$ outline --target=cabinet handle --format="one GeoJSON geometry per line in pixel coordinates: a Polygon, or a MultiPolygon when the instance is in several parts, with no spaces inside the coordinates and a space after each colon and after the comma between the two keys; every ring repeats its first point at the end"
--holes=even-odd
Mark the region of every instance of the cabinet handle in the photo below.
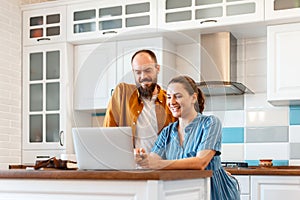
{"type": "Polygon", "coordinates": [[[37,39],[38,42],[44,40],[48,40],[48,41],[52,39],[49,38],[41,38],[37,39]]]}
{"type": "Polygon", "coordinates": [[[63,133],[65,132],[61,131],[59,133],[59,142],[61,146],[65,145],[63,143],[63,138],[62,140],[63,136],[63,133]]]}
{"type": "Polygon", "coordinates": [[[216,20],[203,20],[205,21],[201,21],[200,24],[207,23],[211,23],[212,22],[216,23],[218,21],[216,20]]]}
{"type": "Polygon", "coordinates": [[[108,34],[116,34],[118,32],[114,31],[106,31],[102,33],[103,35],[108,34]]]}

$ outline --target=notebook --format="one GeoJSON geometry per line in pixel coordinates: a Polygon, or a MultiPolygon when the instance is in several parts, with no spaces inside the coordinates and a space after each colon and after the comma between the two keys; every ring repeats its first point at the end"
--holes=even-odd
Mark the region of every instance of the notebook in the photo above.
{"type": "Polygon", "coordinates": [[[94,127],[84,128],[73,128],[72,130],[74,146],[77,161],[78,169],[87,170],[131,170],[136,168],[136,165],[134,159],[133,143],[132,138],[132,132],[131,127],[94,127]]]}

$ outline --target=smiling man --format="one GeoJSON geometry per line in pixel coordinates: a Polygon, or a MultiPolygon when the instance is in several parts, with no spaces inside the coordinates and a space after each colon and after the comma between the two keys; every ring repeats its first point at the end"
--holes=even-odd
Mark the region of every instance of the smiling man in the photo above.
{"type": "Polygon", "coordinates": [[[160,71],[160,66],[157,62],[156,55],[150,50],[143,49],[143,50],[138,51],[132,56],[131,63],[136,85],[124,83],[120,83],[117,85],[109,102],[104,120],[104,126],[108,127],[117,126],[131,126],[133,136],[134,148],[143,148],[148,153],[152,148],[157,137],[161,130],[171,122],[176,121],[169,110],[166,104],[166,92],[157,83],[157,78],[160,71]]]}

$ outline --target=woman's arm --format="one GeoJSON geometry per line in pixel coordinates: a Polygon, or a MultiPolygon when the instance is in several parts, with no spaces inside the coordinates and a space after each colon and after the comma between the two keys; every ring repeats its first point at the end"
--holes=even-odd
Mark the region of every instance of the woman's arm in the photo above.
{"type": "Polygon", "coordinates": [[[137,157],[137,162],[140,166],[144,168],[159,169],[195,169],[204,170],[207,166],[215,154],[215,150],[203,150],[199,152],[198,152],[196,156],[197,157],[193,157],[175,160],[165,160],[161,159],[161,157],[154,153],[150,153],[149,155],[145,154],[144,154],[138,158],[137,157]]]}

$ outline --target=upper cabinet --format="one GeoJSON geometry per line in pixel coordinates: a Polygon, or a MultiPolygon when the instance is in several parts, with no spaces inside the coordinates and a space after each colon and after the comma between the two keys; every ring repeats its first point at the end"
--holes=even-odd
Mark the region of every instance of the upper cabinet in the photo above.
{"type": "Polygon", "coordinates": [[[173,53],[175,50],[175,46],[169,41],[161,37],[154,38],[130,40],[122,41],[106,42],[91,44],[77,45],[74,52],[75,64],[74,96],[74,110],[84,110],[90,112],[96,112],[105,110],[114,89],[118,83],[123,82],[135,84],[131,64],[131,57],[137,50],[144,49],[150,49],[154,51],[157,57],[158,63],[162,65],[158,78],[158,82],[163,88],[175,73],[175,57],[173,53]]]}
{"type": "Polygon", "coordinates": [[[32,10],[27,10],[23,12],[23,45],[30,45],[45,44],[49,43],[65,41],[66,39],[66,6],[61,6],[59,7],[44,8],[32,10]]]}
{"type": "Polygon", "coordinates": [[[75,68],[74,75],[75,73],[74,86],[74,109],[79,110],[90,110],[94,111],[97,109],[105,109],[112,92],[116,84],[116,42],[104,42],[103,43],[89,44],[75,46],[74,51],[75,64],[75,68]]]}
{"type": "Polygon", "coordinates": [[[130,32],[135,33],[138,28],[141,34],[143,29],[148,32],[153,28],[154,31],[156,27],[156,1],[150,0],[129,0],[109,1],[107,0],[97,4],[95,3],[75,4],[68,6],[68,40],[72,42],[73,41],[102,38],[103,39],[113,37],[124,32],[130,32]]]}
{"type": "Polygon", "coordinates": [[[268,60],[267,67],[267,95],[268,101],[275,105],[300,105],[300,81],[299,77],[300,71],[299,63],[300,41],[300,23],[290,23],[292,24],[287,24],[271,26],[268,27],[267,44],[267,56],[268,60]]]}
{"type": "Polygon", "coordinates": [[[277,19],[284,19],[298,17],[300,16],[300,1],[298,0],[265,0],[265,18],[266,20],[277,19]]]}
{"type": "Polygon", "coordinates": [[[158,20],[158,24],[159,28],[164,29],[171,29],[175,30],[192,29],[206,27],[226,25],[259,21],[262,21],[264,18],[264,8],[263,1],[259,0],[188,0],[184,1],[180,0],[162,0],[158,2],[158,14],[162,18],[158,20]]]}

